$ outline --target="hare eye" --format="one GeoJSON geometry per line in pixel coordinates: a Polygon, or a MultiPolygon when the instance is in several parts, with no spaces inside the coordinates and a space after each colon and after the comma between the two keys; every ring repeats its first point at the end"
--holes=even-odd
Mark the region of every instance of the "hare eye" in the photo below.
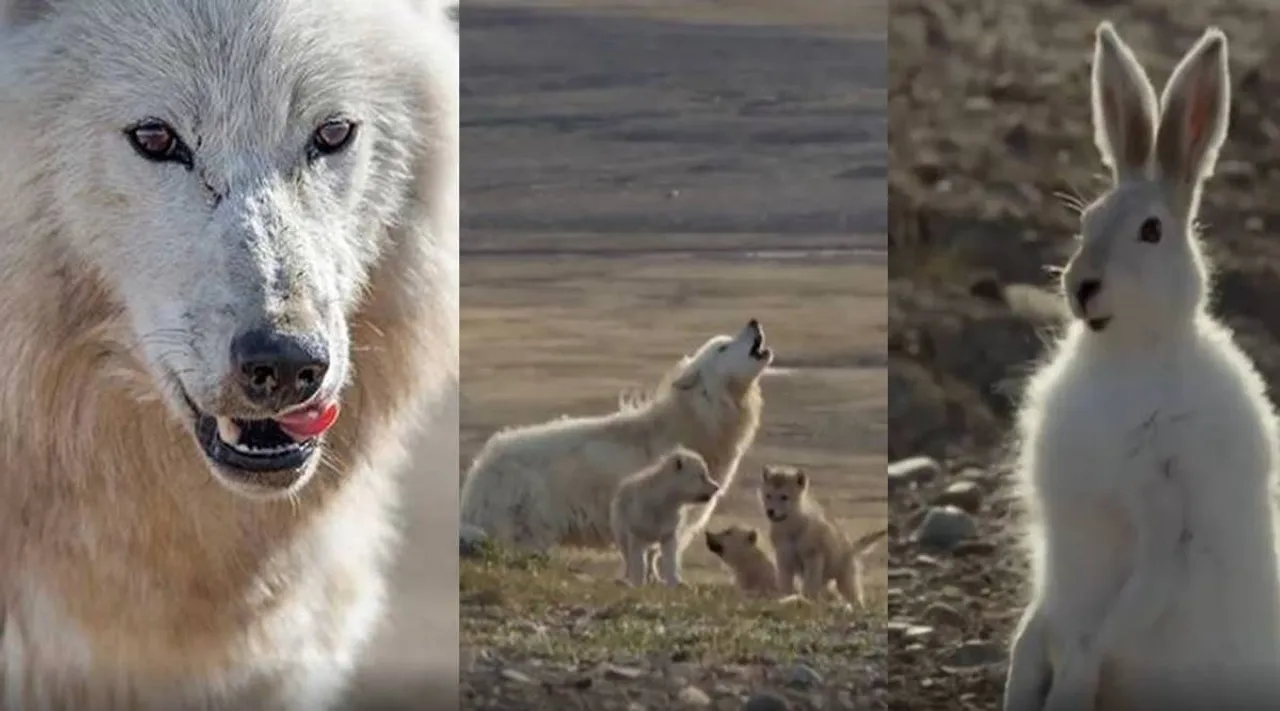
{"type": "Polygon", "coordinates": [[[679,471],[683,470],[683,461],[679,459],[677,459],[675,463],[675,468],[678,472],[679,471]]]}
{"type": "Polygon", "coordinates": [[[1162,229],[1161,222],[1156,218],[1152,217],[1145,220],[1140,227],[1140,240],[1147,243],[1158,243],[1162,236],[1162,229]]]}

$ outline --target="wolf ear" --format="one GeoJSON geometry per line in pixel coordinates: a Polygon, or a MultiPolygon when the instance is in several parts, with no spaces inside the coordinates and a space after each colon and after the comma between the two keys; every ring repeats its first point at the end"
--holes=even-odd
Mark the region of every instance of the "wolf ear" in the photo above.
{"type": "Polygon", "coordinates": [[[749,544],[753,545],[757,544],[758,540],[758,532],[754,529],[750,529],[747,534],[747,540],[749,544]]]}
{"type": "Polygon", "coordinates": [[[1146,174],[1152,153],[1156,115],[1155,92],[1143,68],[1109,22],[1104,21],[1097,27],[1091,82],[1093,124],[1096,144],[1104,163],[1111,168],[1114,180],[1146,174]]]}
{"type": "Polygon", "coordinates": [[[1230,84],[1227,39],[1218,28],[1210,28],[1178,64],[1165,87],[1161,99],[1161,115],[1156,142],[1156,159],[1160,177],[1178,186],[1193,188],[1212,174],[1219,150],[1227,135],[1230,107],[1230,84]]]}
{"type": "Polygon", "coordinates": [[[683,374],[672,383],[673,387],[679,390],[690,390],[697,386],[700,380],[700,371],[694,370],[683,374]]]}
{"type": "Polygon", "coordinates": [[[52,12],[52,0],[0,0],[0,28],[12,28],[21,27],[39,20],[52,12]]]}

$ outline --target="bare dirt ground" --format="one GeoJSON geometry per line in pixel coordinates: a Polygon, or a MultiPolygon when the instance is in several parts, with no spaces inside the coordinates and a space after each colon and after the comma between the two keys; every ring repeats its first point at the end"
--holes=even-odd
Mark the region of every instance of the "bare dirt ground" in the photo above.
{"type": "Polygon", "coordinates": [[[1172,4],[1155,0],[1029,0],[1020,3],[950,0],[894,0],[890,15],[890,385],[889,451],[891,460],[925,453],[942,462],[942,473],[891,480],[890,661],[891,704],[896,708],[997,709],[1000,705],[1009,636],[1025,602],[1024,563],[1015,540],[1019,512],[1007,484],[1008,421],[1025,373],[1055,325],[1058,303],[1044,266],[1064,263],[1077,227],[1074,214],[1053,197],[1057,191],[1092,199],[1103,185],[1089,121],[1088,78],[1094,27],[1103,18],[1112,19],[1161,86],[1175,62],[1209,24],[1218,24],[1230,38],[1235,96],[1231,132],[1200,212],[1211,257],[1217,266],[1215,311],[1225,317],[1270,382],[1280,382],[1280,311],[1275,272],[1280,205],[1273,198],[1280,186],[1280,112],[1272,99],[1280,88],[1274,44],[1262,41],[1272,14],[1261,1],[1172,4]],[[927,548],[909,541],[928,511],[950,502],[946,515],[955,525],[944,545],[927,548]]]}
{"type": "MultiPolygon", "coordinates": [[[[763,384],[767,404],[760,434],[741,466],[739,483],[712,525],[735,519],[762,526],[751,484],[766,461],[805,466],[851,536],[885,527],[885,94],[884,4],[820,0],[790,4],[787,14],[760,0],[650,3],[540,0],[518,6],[468,1],[463,11],[463,332],[460,466],[464,469],[487,437],[503,426],[613,409],[621,390],[651,386],[674,361],[716,333],[734,333],[750,318],[760,318],[778,358],[763,384]]],[[[521,562],[496,554],[461,564],[463,708],[669,708],[672,704],[739,709],[753,694],[774,693],[795,708],[884,708],[883,551],[873,552],[867,577],[875,609],[863,614],[822,607],[760,609],[733,596],[726,576],[707,552],[695,548],[686,562],[692,589],[683,592],[622,590],[613,584],[619,562],[610,554],[561,550],[549,561],[521,562]]]]}

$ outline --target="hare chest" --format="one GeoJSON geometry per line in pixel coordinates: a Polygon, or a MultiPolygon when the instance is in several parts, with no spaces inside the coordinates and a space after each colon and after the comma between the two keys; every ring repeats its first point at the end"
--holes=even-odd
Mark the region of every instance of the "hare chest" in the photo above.
{"type": "Polygon", "coordinates": [[[1023,414],[1022,476],[1038,522],[1032,533],[1038,556],[1036,596],[1056,644],[1069,644],[1098,627],[1138,564],[1140,531],[1164,530],[1173,537],[1163,549],[1176,558],[1175,579],[1164,581],[1166,611],[1156,626],[1137,639],[1125,640],[1107,664],[1113,683],[1168,677],[1177,670],[1206,672],[1208,660],[1280,660],[1280,586],[1277,575],[1274,512],[1271,494],[1276,446],[1270,411],[1257,384],[1222,356],[1210,356],[1109,368],[1106,373],[1050,369],[1036,386],[1034,405],[1023,414]],[[1160,512],[1143,504],[1155,493],[1177,502],[1176,513],[1160,512]],[[1175,521],[1152,521],[1155,516],[1177,516],[1175,521]]]}

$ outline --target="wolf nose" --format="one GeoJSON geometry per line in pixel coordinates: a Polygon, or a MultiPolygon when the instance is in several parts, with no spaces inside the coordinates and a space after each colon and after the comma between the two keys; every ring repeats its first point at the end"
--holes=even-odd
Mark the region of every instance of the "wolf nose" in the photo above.
{"type": "Polygon", "coordinates": [[[1088,303],[1101,289],[1101,281],[1094,279],[1088,279],[1082,281],[1077,287],[1075,295],[1081,310],[1086,310],[1088,303]]]}
{"type": "Polygon", "coordinates": [[[318,392],[329,367],[328,353],[324,339],[314,334],[286,333],[268,329],[254,329],[243,333],[233,339],[231,346],[232,366],[238,382],[247,398],[256,405],[273,410],[279,410],[306,402],[318,392]]]}

